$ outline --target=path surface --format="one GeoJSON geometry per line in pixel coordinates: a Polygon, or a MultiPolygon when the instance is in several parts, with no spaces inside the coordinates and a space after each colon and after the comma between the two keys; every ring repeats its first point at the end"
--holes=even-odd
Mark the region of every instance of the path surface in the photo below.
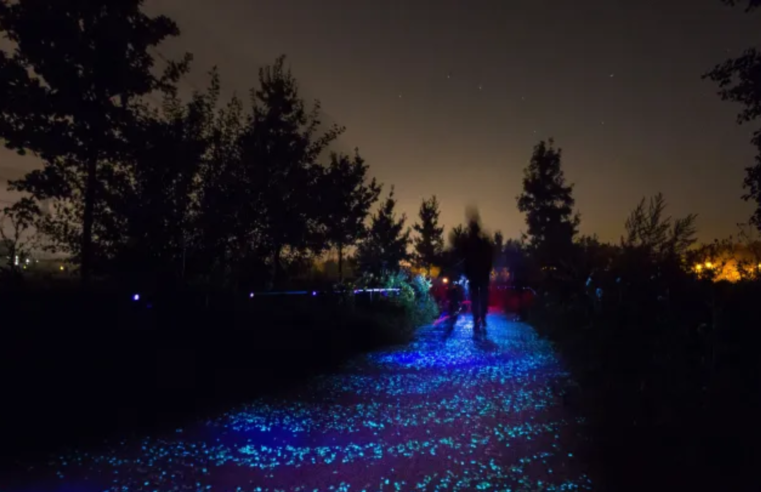
{"type": "Polygon", "coordinates": [[[256,401],[199,424],[196,428],[179,429],[167,436],[120,443],[96,453],[76,452],[52,459],[48,469],[31,471],[37,478],[49,473],[54,477],[29,489],[37,492],[166,491],[306,491],[526,491],[568,491],[589,489],[589,481],[581,471],[579,423],[569,415],[559,394],[568,382],[549,346],[537,338],[531,327],[491,315],[488,337],[474,341],[470,317],[461,319],[448,337],[443,327],[424,328],[414,343],[400,349],[374,353],[351,362],[341,375],[323,376],[288,397],[256,401]]]}

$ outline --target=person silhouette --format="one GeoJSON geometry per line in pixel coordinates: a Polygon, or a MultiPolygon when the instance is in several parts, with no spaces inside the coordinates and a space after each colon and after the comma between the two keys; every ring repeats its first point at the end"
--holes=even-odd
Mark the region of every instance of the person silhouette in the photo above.
{"type": "Polygon", "coordinates": [[[488,306],[488,292],[490,276],[492,268],[493,248],[490,240],[484,235],[477,217],[471,217],[469,221],[465,246],[464,271],[470,285],[471,309],[474,325],[474,334],[481,333],[486,324],[486,314],[488,306]]]}

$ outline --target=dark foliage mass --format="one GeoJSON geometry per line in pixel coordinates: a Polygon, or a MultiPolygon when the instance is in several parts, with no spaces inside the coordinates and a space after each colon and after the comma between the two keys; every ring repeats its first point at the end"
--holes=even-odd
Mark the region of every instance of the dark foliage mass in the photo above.
{"type": "Polygon", "coordinates": [[[530,163],[524,172],[523,185],[523,192],[518,198],[518,209],[526,214],[527,232],[530,239],[530,245],[542,266],[551,266],[559,260],[557,253],[567,251],[578,230],[580,218],[573,210],[575,201],[572,195],[573,186],[566,183],[565,175],[561,167],[561,149],[554,148],[552,140],[536,144],[530,163]]]}
{"type": "Polygon", "coordinates": [[[417,264],[424,269],[430,274],[431,267],[440,262],[443,251],[444,243],[443,235],[445,230],[439,223],[439,202],[435,195],[428,199],[424,199],[421,204],[419,211],[419,221],[413,225],[413,230],[417,233],[417,237],[413,240],[414,252],[414,258],[417,264]]]}
{"type": "MultiPolygon", "coordinates": [[[[750,299],[761,296],[761,261],[757,243],[732,241],[695,248],[696,215],[674,218],[667,215],[667,203],[661,194],[641,201],[624,222],[625,233],[619,244],[602,244],[596,237],[580,236],[573,239],[578,219],[571,219],[571,189],[557,184],[561,172],[559,157],[553,154],[552,172],[536,173],[537,178],[524,181],[523,207],[526,211],[529,243],[525,249],[516,243],[515,250],[525,252],[520,258],[538,295],[527,317],[541,334],[552,339],[570,364],[581,389],[572,402],[587,414],[598,454],[597,475],[601,490],[754,490],[753,464],[761,460],[752,443],[761,436],[761,427],[757,418],[761,402],[755,389],[760,383],[761,367],[755,354],[761,317],[750,299]],[[721,279],[726,264],[740,248],[751,253],[735,267],[734,283],[721,279]],[[545,233],[544,223],[559,223],[558,216],[568,217],[562,228],[562,242],[545,233]],[[538,207],[524,197],[538,195],[542,189],[542,203],[561,205],[538,207]],[[566,259],[547,264],[547,256],[566,259]]],[[[528,170],[538,167],[534,158],[528,170]]]]}
{"type": "Polygon", "coordinates": [[[761,0],[721,0],[726,4],[732,6],[742,5],[745,4],[745,8],[747,12],[753,11],[755,9],[761,6],[761,0]]]}
{"type": "MultiPolygon", "coordinates": [[[[0,27],[13,44],[13,51],[0,53],[0,87],[5,95],[0,110],[0,137],[8,148],[40,157],[45,166],[10,184],[13,189],[29,193],[30,197],[4,212],[19,232],[35,228],[48,249],[67,254],[85,279],[109,277],[142,285],[196,284],[219,290],[281,285],[332,246],[337,250],[340,277],[345,253],[366,237],[366,222],[381,188],[368,174],[368,166],[360,156],[325,155],[344,128],[322,124],[320,103],[308,104],[300,95],[298,84],[282,57],[260,70],[258,83],[251,89],[249,100],[220,101],[221,76],[213,69],[208,87],[185,101],[178,96],[177,84],[189,69],[190,56],[168,65],[162,76],[154,76],[154,55],[162,40],[180,33],[170,18],[150,18],[141,11],[141,1],[120,2],[2,2],[0,27]]],[[[14,251],[23,246],[19,237],[7,240],[14,251]]]]}
{"type": "Polygon", "coordinates": [[[330,151],[344,128],[323,123],[320,103],[305,101],[284,56],[262,68],[247,98],[222,99],[222,77],[215,68],[209,74],[208,86],[183,99],[178,88],[191,65],[189,55],[159,71],[154,62],[162,41],[180,35],[172,19],[145,15],[142,0],[45,2],[0,0],[0,33],[10,41],[0,53],[0,137],[6,148],[41,159],[43,167],[10,184],[26,196],[0,214],[1,296],[4,334],[2,359],[5,374],[19,374],[21,386],[7,394],[16,402],[11,417],[0,419],[17,427],[0,448],[12,454],[15,444],[30,450],[41,444],[30,437],[65,426],[65,418],[77,418],[68,439],[86,431],[88,419],[100,422],[117,410],[98,418],[88,408],[120,409],[132,400],[138,418],[183,411],[171,402],[176,398],[190,413],[207,399],[251,396],[267,379],[277,383],[339,362],[352,353],[406,340],[416,326],[430,322],[438,312],[425,283],[403,269],[410,240],[404,217],[396,218],[393,190],[373,215],[381,189],[358,150],[351,156],[330,151]],[[355,267],[350,281],[370,287],[395,286],[401,294],[368,300],[341,283],[347,254],[355,267]],[[50,419],[44,430],[27,410],[48,407],[54,399],[82,398],[61,420],[50,419]],[[188,370],[188,389],[177,392],[150,379],[165,378],[170,386],[185,377],[155,366],[162,358],[188,370]],[[338,279],[317,278],[314,265],[333,249],[338,253],[338,279]],[[41,249],[64,255],[47,272],[36,264],[41,249]],[[272,289],[314,289],[315,296],[277,298],[272,289]],[[23,403],[24,387],[32,388],[42,397],[23,403]],[[222,389],[224,376],[240,372],[241,379],[222,389]],[[84,376],[85,367],[98,368],[98,375],[84,376]],[[81,284],[69,277],[70,269],[81,274],[81,284]],[[253,291],[270,291],[271,296],[251,297],[253,291]],[[65,370],[55,371],[73,359],[79,362],[65,370]],[[34,345],[56,346],[52,353],[34,345]]]}
{"type": "Polygon", "coordinates": [[[165,39],[180,34],[176,24],[166,17],[149,18],[141,10],[142,1],[108,2],[54,2],[34,1],[12,2],[6,0],[0,3],[0,29],[17,48],[11,53],[0,52],[0,91],[4,94],[1,110],[0,133],[7,147],[22,153],[31,152],[43,158],[45,167],[12,184],[13,188],[31,193],[39,200],[67,199],[67,205],[56,207],[56,217],[46,222],[47,229],[80,260],[82,274],[87,279],[99,250],[95,237],[110,234],[103,220],[97,221],[96,216],[103,214],[114,182],[119,176],[114,162],[124,160],[132,151],[128,136],[137,125],[139,98],[154,91],[168,90],[187,68],[188,58],[170,65],[160,78],[153,75],[153,58],[148,51],[165,39]]]}
{"type": "Polygon", "coordinates": [[[357,261],[361,270],[376,275],[380,275],[385,272],[391,272],[398,271],[401,263],[409,258],[410,231],[406,226],[406,215],[396,216],[396,202],[393,187],[380,208],[371,218],[371,223],[365,239],[359,244],[357,252],[357,261]]]}
{"type": "Polygon", "coordinates": [[[336,248],[338,259],[338,269],[339,281],[343,280],[343,266],[345,249],[356,246],[358,242],[365,237],[365,221],[369,214],[370,208],[377,200],[381,190],[374,178],[366,185],[366,176],[368,172],[368,167],[358,153],[351,159],[347,156],[333,154],[328,168],[323,178],[322,197],[326,217],[324,224],[326,242],[336,248]]]}
{"type": "MultiPolygon", "coordinates": [[[[761,52],[756,48],[749,48],[739,57],[727,60],[717,65],[710,71],[703,76],[715,82],[719,86],[718,94],[723,100],[739,103],[743,108],[737,116],[737,122],[741,124],[757,122],[761,116],[761,52]]],[[[758,151],[754,164],[750,165],[745,169],[746,173],[744,184],[745,193],[742,199],[755,203],[756,209],[751,218],[751,222],[761,231],[761,129],[755,129],[751,141],[758,151]]],[[[751,12],[761,6],[761,2],[757,0],[740,1],[736,0],[723,0],[726,4],[734,6],[746,4],[746,12],[751,12]]]]}

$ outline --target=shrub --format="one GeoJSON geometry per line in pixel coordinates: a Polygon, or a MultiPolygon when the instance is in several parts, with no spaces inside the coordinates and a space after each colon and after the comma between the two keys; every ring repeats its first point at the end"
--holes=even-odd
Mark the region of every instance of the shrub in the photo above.
{"type": "Polygon", "coordinates": [[[591,277],[589,283],[576,279],[566,280],[560,295],[553,289],[542,292],[533,305],[528,319],[540,333],[553,341],[579,382],[584,410],[595,429],[606,477],[616,482],[607,484],[611,490],[640,490],[653,483],[669,483],[669,478],[696,476],[696,482],[685,487],[743,490],[742,462],[759,458],[750,451],[761,430],[756,415],[761,409],[761,398],[756,389],[761,382],[761,365],[756,353],[760,338],[761,315],[751,300],[761,298],[761,283],[749,281],[732,284],[700,278],[663,260],[641,258],[626,251],[620,253],[611,268],[591,277]],[[691,473],[695,466],[714,471],[713,477],[691,473]],[[731,477],[736,487],[720,486],[724,477],[731,477]]]}
{"type": "Polygon", "coordinates": [[[396,289],[392,292],[388,291],[372,295],[371,301],[357,302],[365,311],[373,313],[384,326],[388,332],[386,336],[398,342],[403,342],[409,340],[417,327],[431,323],[438,315],[438,307],[430,291],[431,285],[422,275],[413,275],[402,271],[400,272],[386,273],[378,277],[371,275],[365,275],[359,279],[356,286],[362,288],[371,288],[396,289]]]}
{"type": "Polygon", "coordinates": [[[389,299],[401,306],[404,310],[409,321],[413,328],[427,324],[433,321],[438,315],[438,307],[430,291],[431,287],[431,283],[421,275],[416,275],[412,276],[404,272],[395,273],[387,275],[383,280],[383,287],[387,289],[399,289],[398,294],[389,296],[389,299]]]}

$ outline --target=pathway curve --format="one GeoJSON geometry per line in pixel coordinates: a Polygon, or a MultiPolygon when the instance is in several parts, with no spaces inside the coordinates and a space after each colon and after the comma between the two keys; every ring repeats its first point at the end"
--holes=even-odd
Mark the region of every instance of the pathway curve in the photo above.
{"type": "Polygon", "coordinates": [[[569,382],[548,344],[538,338],[531,327],[492,315],[486,339],[473,339],[471,318],[462,318],[448,336],[442,325],[422,329],[414,342],[403,348],[373,353],[349,363],[342,374],[320,377],[288,397],[255,401],[189,429],[178,429],[170,435],[116,444],[97,453],[76,452],[53,459],[48,470],[33,470],[35,476],[50,471],[56,475],[49,483],[35,485],[34,491],[84,492],[121,491],[228,491],[233,492],[312,491],[561,491],[588,490],[590,486],[578,456],[580,426],[563,405],[560,393],[569,382]]]}

